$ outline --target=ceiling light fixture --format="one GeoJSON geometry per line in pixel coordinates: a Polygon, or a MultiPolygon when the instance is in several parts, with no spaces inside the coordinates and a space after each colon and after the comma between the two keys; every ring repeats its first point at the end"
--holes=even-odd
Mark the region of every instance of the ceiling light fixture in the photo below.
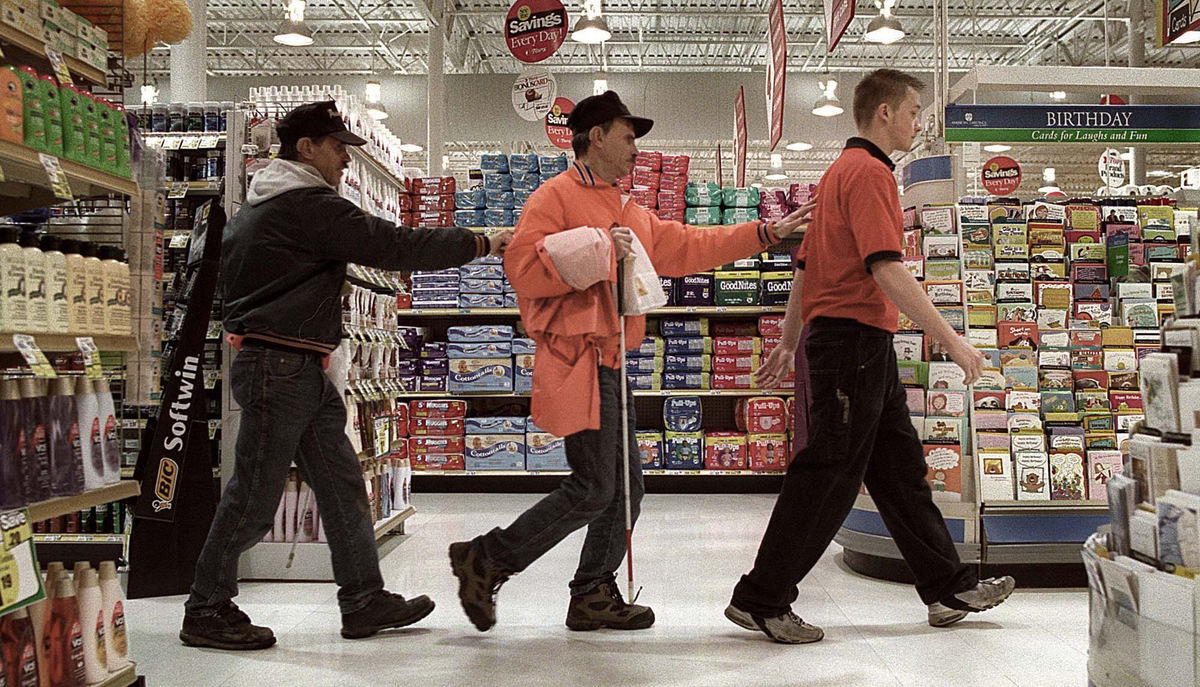
{"type": "Polygon", "coordinates": [[[892,44],[904,38],[906,34],[899,21],[892,16],[891,11],[896,0],[876,0],[875,4],[880,10],[880,14],[869,23],[864,39],[869,42],[886,45],[892,44]]]}
{"type": "Polygon", "coordinates": [[[142,106],[149,106],[155,104],[158,93],[157,88],[151,84],[143,84],[140,88],[140,98],[142,106]]]}
{"type": "Polygon", "coordinates": [[[416,153],[420,152],[424,150],[422,146],[418,144],[412,143],[401,143],[399,147],[400,151],[406,153],[416,153]]]}
{"type": "Polygon", "coordinates": [[[277,43],[292,47],[303,47],[313,44],[313,37],[304,22],[305,0],[288,0],[288,16],[281,24],[279,30],[273,40],[277,43]]]}
{"type": "Polygon", "coordinates": [[[811,150],[814,146],[810,143],[802,141],[794,141],[784,146],[787,150],[795,152],[803,152],[811,150]]]}
{"type": "Polygon", "coordinates": [[[1172,172],[1165,170],[1152,170],[1146,173],[1148,177],[1158,178],[1162,178],[1174,176],[1172,172]]]}
{"type": "Polygon", "coordinates": [[[381,101],[381,85],[378,81],[372,80],[366,83],[365,90],[366,112],[375,120],[380,120],[387,119],[389,115],[385,107],[381,101]]]}
{"type": "Polygon", "coordinates": [[[1050,185],[1039,187],[1038,192],[1044,195],[1052,193],[1060,192],[1060,188],[1058,186],[1050,185]]]}
{"type": "Polygon", "coordinates": [[[584,0],[584,10],[585,16],[580,18],[576,24],[571,36],[574,41],[586,44],[602,44],[613,36],[602,16],[600,0],[584,0]]]}
{"type": "Polygon", "coordinates": [[[983,147],[984,151],[992,153],[1001,153],[1010,151],[1012,148],[1012,146],[1004,144],[991,144],[983,147]]]}
{"type": "Polygon", "coordinates": [[[764,178],[771,181],[781,181],[787,179],[787,175],[781,172],[771,172],[773,173],[766,174],[764,178]]]}
{"type": "Polygon", "coordinates": [[[822,91],[822,95],[816,102],[812,110],[812,114],[823,117],[833,117],[842,114],[844,110],[836,96],[837,81],[833,79],[829,79],[828,81],[818,82],[822,91]]]}
{"type": "Polygon", "coordinates": [[[1049,97],[1053,100],[1058,101],[1062,101],[1066,99],[1067,95],[1065,91],[1058,90],[1060,91],[1053,91],[1049,93],[1049,97]]]}
{"type": "Polygon", "coordinates": [[[1047,167],[1043,169],[1043,179],[1046,183],[1051,184],[1056,181],[1056,169],[1053,167],[1047,167]]]}
{"type": "Polygon", "coordinates": [[[595,78],[593,81],[593,95],[601,95],[608,90],[608,84],[606,79],[602,78],[595,78]]]}

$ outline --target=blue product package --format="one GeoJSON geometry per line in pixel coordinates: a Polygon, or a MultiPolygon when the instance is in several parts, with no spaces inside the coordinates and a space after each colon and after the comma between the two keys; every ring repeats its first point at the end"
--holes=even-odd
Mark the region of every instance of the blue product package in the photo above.
{"type": "Polygon", "coordinates": [[[457,304],[457,307],[464,309],[479,309],[483,310],[494,309],[502,309],[504,307],[504,298],[503,294],[476,294],[460,293],[457,304]]]}
{"type": "Polygon", "coordinates": [[[515,219],[512,209],[489,209],[485,211],[485,226],[490,227],[509,227],[515,225],[515,219]]]}
{"type": "Polygon", "coordinates": [[[459,292],[463,294],[473,293],[474,294],[504,294],[503,279],[488,279],[462,278],[459,284],[459,292]]]}
{"type": "Polygon", "coordinates": [[[414,288],[411,293],[413,305],[426,304],[433,302],[451,302],[456,304],[459,292],[457,286],[453,287],[441,288],[414,288]]]}
{"type": "Polygon", "coordinates": [[[509,170],[509,164],[508,155],[500,154],[485,153],[480,155],[480,168],[485,174],[485,179],[487,174],[500,173],[507,173],[509,170]]]}
{"type": "Polygon", "coordinates": [[[699,432],[673,432],[669,431],[664,433],[664,457],[663,464],[666,469],[703,469],[704,465],[703,446],[703,434],[699,432]]]}
{"type": "Polygon", "coordinates": [[[484,191],[512,191],[511,175],[506,173],[500,174],[484,174],[484,191]]]}
{"type": "Polygon", "coordinates": [[[517,297],[515,293],[504,293],[504,308],[515,308],[519,307],[517,297]]]}
{"type": "Polygon", "coordinates": [[[626,371],[630,374],[647,374],[663,371],[663,358],[634,358],[626,357],[626,371]]]}
{"type": "Polygon", "coordinates": [[[554,178],[558,173],[548,175],[545,173],[540,174],[540,180],[541,184],[545,184],[554,178]]]}
{"type": "Polygon", "coordinates": [[[478,359],[493,358],[502,358],[507,359],[512,356],[512,348],[510,340],[500,342],[470,343],[450,342],[447,346],[447,354],[450,359],[474,358],[478,359]]]}
{"type": "Polygon", "coordinates": [[[696,432],[702,430],[702,404],[699,396],[673,396],[664,399],[663,412],[664,425],[667,430],[675,432],[696,432]]]}
{"type": "Polygon", "coordinates": [[[514,206],[514,196],[512,191],[500,191],[488,190],[486,193],[486,209],[493,210],[511,210],[514,206]]]}
{"type": "Polygon", "coordinates": [[[456,359],[452,361],[450,375],[448,381],[448,391],[456,393],[503,391],[511,392],[513,385],[513,366],[511,357],[504,359],[456,359]]]}
{"type": "Polygon", "coordinates": [[[460,267],[459,270],[460,280],[471,279],[497,279],[503,282],[504,276],[503,266],[497,265],[469,263],[460,267]]]}
{"type": "Polygon", "coordinates": [[[398,360],[397,365],[397,373],[401,376],[406,376],[419,375],[421,370],[421,360],[417,358],[403,358],[398,360]]]}
{"type": "Polygon", "coordinates": [[[664,359],[664,370],[668,372],[704,372],[711,371],[711,356],[705,355],[683,355],[667,354],[664,359]]]}
{"type": "Polygon", "coordinates": [[[635,390],[658,390],[662,388],[662,375],[658,373],[651,373],[649,374],[629,374],[627,375],[631,388],[635,390]]]}
{"type": "Polygon", "coordinates": [[[510,342],[513,338],[513,327],[505,325],[477,325],[473,326],[454,326],[448,328],[447,335],[450,342],[471,343],[510,342]]]}
{"type": "Polygon", "coordinates": [[[711,273],[701,273],[684,276],[678,279],[678,283],[675,294],[675,304],[681,306],[712,306],[715,302],[715,275],[711,273]]]}
{"type": "Polygon", "coordinates": [[[524,434],[512,435],[477,434],[467,436],[465,443],[465,466],[467,470],[524,470],[526,447],[524,434]]]}
{"type": "Polygon", "coordinates": [[[548,171],[552,171],[556,173],[566,171],[569,165],[568,157],[564,154],[557,155],[543,155],[539,157],[540,171],[544,173],[548,171]]]}
{"type": "Polygon", "coordinates": [[[457,298],[452,299],[440,300],[413,300],[413,310],[427,310],[456,309],[459,307],[457,298]]]}
{"type": "Polygon", "coordinates": [[[527,418],[523,416],[495,416],[493,417],[469,417],[465,419],[465,434],[524,434],[526,430],[527,418]]]}
{"type": "Polygon", "coordinates": [[[537,431],[530,431],[527,426],[526,439],[526,458],[525,469],[532,471],[561,471],[570,470],[566,457],[565,440],[548,433],[537,431]]]}
{"type": "Polygon", "coordinates": [[[411,278],[411,283],[414,288],[444,288],[457,287],[461,280],[457,273],[452,275],[438,274],[413,274],[411,278]]]}
{"type": "Polygon", "coordinates": [[[512,340],[512,351],[514,355],[532,354],[536,353],[536,344],[532,339],[519,337],[512,340]]]}
{"type": "Polygon", "coordinates": [[[665,337],[708,336],[708,318],[665,318],[660,321],[659,331],[661,335],[665,337]]]}
{"type": "Polygon", "coordinates": [[[523,208],[515,208],[511,211],[511,225],[507,225],[515,227],[520,221],[521,213],[523,208]]]}
{"type": "Polygon", "coordinates": [[[509,154],[508,159],[509,171],[514,174],[519,172],[526,173],[537,173],[540,168],[539,159],[538,154],[528,153],[526,154],[509,154]]]}
{"type": "Polygon", "coordinates": [[[664,339],[664,348],[666,354],[675,355],[703,355],[712,353],[712,342],[711,338],[701,337],[669,337],[664,339]]]}
{"type": "Polygon", "coordinates": [[[512,173],[512,191],[531,192],[537,189],[541,183],[540,175],[536,173],[512,173]]]}
{"type": "Polygon", "coordinates": [[[660,356],[664,353],[662,338],[649,336],[644,338],[638,348],[627,352],[627,357],[644,358],[651,358],[660,356]]]}
{"type": "Polygon", "coordinates": [[[534,191],[515,190],[513,191],[514,197],[514,207],[524,207],[532,195],[534,191]]]}
{"type": "Polygon", "coordinates": [[[420,390],[420,375],[403,375],[398,378],[400,389],[403,392],[416,392],[420,390]]]}
{"type": "Polygon", "coordinates": [[[532,416],[527,416],[526,421],[526,433],[549,433],[545,429],[538,426],[535,422],[532,416]]]}
{"type": "Polygon", "coordinates": [[[422,392],[446,392],[448,389],[447,382],[448,378],[445,376],[428,376],[422,375],[420,378],[420,385],[418,390],[422,392]]]}
{"type": "Polygon", "coordinates": [[[666,372],[662,374],[662,388],[668,390],[706,390],[710,388],[711,377],[710,373],[688,373],[666,372]]]}
{"type": "Polygon", "coordinates": [[[513,356],[514,370],[514,391],[527,393],[532,391],[532,382],[535,356],[532,354],[518,354],[513,356]]]}
{"type": "Polygon", "coordinates": [[[491,255],[473,259],[470,264],[481,265],[492,265],[503,266],[503,257],[499,256],[489,256],[491,255]]]}
{"type": "Polygon", "coordinates": [[[427,358],[421,360],[421,368],[420,375],[428,377],[440,376],[445,378],[449,373],[449,359],[445,358],[427,358]]]}
{"type": "Polygon", "coordinates": [[[675,303],[675,284],[677,280],[671,277],[666,277],[659,275],[660,285],[663,293],[666,298],[666,304],[670,305],[675,303]]]}
{"type": "Polygon", "coordinates": [[[485,207],[485,193],[483,189],[469,189],[471,190],[460,191],[455,194],[455,207],[460,210],[481,209],[485,207]]]}
{"type": "Polygon", "coordinates": [[[460,227],[477,228],[485,226],[485,212],[481,209],[460,209],[455,211],[454,216],[455,225],[460,227]]]}
{"type": "Polygon", "coordinates": [[[448,358],[447,349],[448,344],[445,342],[424,342],[421,348],[420,358],[448,358]]]}

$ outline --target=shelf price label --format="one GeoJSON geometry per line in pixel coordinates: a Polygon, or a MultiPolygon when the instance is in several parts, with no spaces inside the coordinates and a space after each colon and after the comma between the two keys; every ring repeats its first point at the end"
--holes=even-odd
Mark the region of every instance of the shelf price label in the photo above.
{"type": "Polygon", "coordinates": [[[182,138],[178,136],[168,136],[163,139],[161,148],[164,150],[179,150],[182,142],[182,138]]]}
{"type": "Polygon", "coordinates": [[[186,197],[190,187],[189,182],[185,181],[177,181],[169,183],[167,197],[169,199],[181,199],[186,197]]]}
{"type": "Polygon", "coordinates": [[[200,148],[216,148],[219,144],[220,136],[215,134],[210,134],[201,137],[198,144],[200,148]]]}
{"type": "Polygon", "coordinates": [[[187,135],[182,138],[180,146],[181,149],[190,150],[194,150],[200,147],[201,136],[197,135],[187,135]]]}
{"type": "Polygon", "coordinates": [[[59,159],[55,156],[44,153],[39,153],[39,158],[45,170],[53,192],[56,197],[68,201],[74,200],[68,179],[64,171],[61,166],[59,159]]]}
{"type": "Polygon", "coordinates": [[[15,346],[37,378],[55,378],[57,375],[45,355],[40,349],[32,336],[23,334],[13,334],[12,339],[15,346]]]}
{"type": "Polygon", "coordinates": [[[69,86],[73,85],[73,81],[62,54],[58,49],[49,45],[45,45],[45,53],[60,84],[69,86]]]}
{"type": "Polygon", "coordinates": [[[375,442],[375,457],[382,457],[390,454],[390,437],[391,433],[390,422],[390,418],[386,417],[380,417],[373,420],[375,442]]]}
{"type": "Polygon", "coordinates": [[[0,616],[40,600],[44,594],[35,551],[28,509],[0,512],[0,616]]]}
{"type": "Polygon", "coordinates": [[[83,355],[86,371],[86,377],[93,380],[103,378],[103,373],[98,349],[92,337],[76,337],[77,346],[83,355]]]}

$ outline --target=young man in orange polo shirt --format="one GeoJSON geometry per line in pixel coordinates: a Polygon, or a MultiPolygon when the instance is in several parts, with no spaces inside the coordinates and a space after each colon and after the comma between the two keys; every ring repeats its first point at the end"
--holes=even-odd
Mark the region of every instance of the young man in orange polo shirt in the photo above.
{"type": "Polygon", "coordinates": [[[797,585],[819,560],[853,506],[860,484],[865,483],[894,541],[914,574],[918,594],[928,607],[928,624],[941,628],[1003,602],[1015,587],[1011,576],[980,581],[960,560],[938,507],[932,501],[920,439],[910,421],[905,392],[899,381],[893,338],[901,310],[945,348],[952,360],[963,369],[968,386],[981,374],[983,355],[951,329],[901,262],[902,216],[890,153],[910,150],[920,127],[922,83],[911,75],[883,68],[866,76],[855,89],[853,112],[860,136],[852,138],[819,184],[815,211],[796,261],[796,271],[784,323],[783,344],[774,350],[757,373],[760,384],[773,387],[787,372],[804,326],[812,403],[808,422],[809,440],[789,468],[752,570],[742,577],[724,614],[733,622],[782,643],[796,644],[820,641],[824,631],[796,617],[789,606],[798,596],[797,585]]]}

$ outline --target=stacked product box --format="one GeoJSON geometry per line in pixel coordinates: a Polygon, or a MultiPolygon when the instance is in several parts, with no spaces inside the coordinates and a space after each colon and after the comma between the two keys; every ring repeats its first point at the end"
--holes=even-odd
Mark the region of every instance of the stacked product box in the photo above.
{"type": "Polygon", "coordinates": [[[465,444],[465,462],[467,470],[524,470],[526,462],[526,417],[498,416],[496,417],[470,417],[465,420],[466,439],[465,444]]]}
{"type": "Polygon", "coordinates": [[[411,208],[411,226],[421,228],[449,227],[455,226],[456,194],[456,182],[454,177],[427,177],[410,179],[406,182],[409,189],[411,208]]]}
{"type": "Polygon", "coordinates": [[[461,278],[459,268],[448,268],[443,270],[415,272],[411,276],[411,306],[417,308],[458,308],[461,278]]]}
{"type": "Polygon", "coordinates": [[[427,341],[422,343],[419,360],[420,366],[420,377],[417,391],[424,392],[445,392],[450,390],[448,382],[450,372],[449,345],[443,342],[435,342],[427,341]]]}
{"type": "Polygon", "coordinates": [[[676,396],[665,399],[663,411],[663,431],[642,429],[637,432],[636,438],[643,469],[694,470],[734,470],[779,471],[787,469],[790,453],[790,417],[787,403],[778,397],[757,397],[741,400],[735,408],[735,430],[704,430],[703,401],[699,396],[676,396]]]}
{"type": "Polygon", "coordinates": [[[415,400],[409,403],[409,426],[408,453],[414,469],[421,470],[462,470],[465,466],[465,421],[467,406],[465,401],[453,399],[415,400]]]}
{"type": "Polygon", "coordinates": [[[513,392],[527,394],[532,392],[532,386],[534,362],[534,358],[536,351],[536,343],[530,338],[514,338],[512,342],[513,364],[513,392]]]}
{"type": "MultiPolygon", "coordinates": [[[[507,307],[507,294],[511,289],[504,275],[502,258],[498,256],[487,256],[475,260],[458,268],[459,284],[458,307],[473,309],[497,309],[507,307]]],[[[513,304],[515,307],[515,294],[513,294],[513,304]]]]}
{"type": "Polygon", "coordinates": [[[793,278],[790,256],[786,253],[766,252],[723,266],[714,272],[704,272],[671,279],[663,278],[664,288],[672,305],[686,307],[702,307],[718,305],[758,305],[780,307],[786,305],[793,278]]]}
{"type": "Polygon", "coordinates": [[[565,155],[541,156],[534,154],[489,154],[480,155],[480,174],[482,182],[479,187],[459,193],[457,197],[459,211],[455,217],[459,226],[472,227],[510,227],[515,225],[519,219],[521,211],[534,191],[551,178],[567,170],[568,162],[565,155]]]}
{"type": "Polygon", "coordinates": [[[458,191],[455,195],[456,210],[455,215],[455,226],[472,228],[485,227],[486,194],[483,188],[458,191]]]}
{"type": "Polygon", "coordinates": [[[452,393],[491,392],[513,392],[513,367],[514,361],[512,349],[513,330],[511,326],[495,325],[457,326],[448,328],[447,354],[451,357],[448,390],[452,393]]]}
{"type": "Polygon", "coordinates": [[[525,465],[527,471],[561,471],[570,469],[566,457],[565,440],[544,430],[535,424],[531,416],[526,421],[525,428],[526,432],[525,436],[526,450],[525,465]]]}
{"type": "Polygon", "coordinates": [[[629,195],[632,200],[656,215],[661,219],[681,222],[685,221],[686,202],[685,198],[690,162],[690,157],[685,155],[668,155],[654,151],[643,151],[638,154],[631,174],[618,180],[618,186],[629,195]]]}
{"type": "Polygon", "coordinates": [[[626,369],[629,382],[632,388],[636,390],[657,390],[662,388],[662,379],[666,360],[664,342],[663,337],[647,336],[637,349],[626,351],[626,369]]]}
{"type": "Polygon", "coordinates": [[[761,471],[776,471],[786,469],[790,458],[790,444],[788,434],[788,411],[786,402],[782,398],[765,396],[742,399],[737,404],[735,415],[738,430],[746,432],[747,452],[747,462],[749,469],[761,471]]]}
{"type": "Polygon", "coordinates": [[[513,209],[515,205],[513,194],[513,176],[510,172],[507,155],[500,154],[485,154],[481,156],[480,166],[483,173],[484,208],[484,226],[493,227],[505,227],[514,226],[513,209]]]}
{"type": "Polygon", "coordinates": [[[690,225],[701,226],[710,226],[722,224],[722,218],[721,207],[724,199],[724,195],[719,184],[709,183],[690,182],[686,185],[684,193],[686,206],[685,213],[685,222],[690,225]]]}
{"type": "Polygon", "coordinates": [[[760,256],[760,304],[767,307],[785,307],[790,296],[793,280],[792,258],[788,253],[766,252],[760,256]]]}
{"type": "Polygon", "coordinates": [[[664,469],[685,469],[694,470],[703,469],[705,464],[704,449],[703,415],[700,396],[677,396],[664,399],[663,417],[664,425],[662,460],[664,469]]]}
{"type": "Polygon", "coordinates": [[[706,390],[711,388],[711,371],[712,341],[709,337],[709,322],[707,318],[663,318],[659,323],[659,332],[662,338],[663,362],[661,381],[661,388],[669,390],[691,389],[706,390]],[[666,353],[681,358],[690,359],[691,363],[699,362],[701,369],[693,371],[665,371],[665,357],[666,353]],[[707,362],[710,371],[704,371],[703,366],[707,362]]]}
{"type": "Polygon", "coordinates": [[[722,215],[720,224],[728,225],[741,223],[760,219],[759,207],[763,196],[757,187],[728,187],[723,189],[722,196],[722,215]]]}
{"type": "Polygon", "coordinates": [[[756,255],[723,266],[714,273],[714,304],[718,306],[756,306],[760,304],[761,257],[756,255]]]}

